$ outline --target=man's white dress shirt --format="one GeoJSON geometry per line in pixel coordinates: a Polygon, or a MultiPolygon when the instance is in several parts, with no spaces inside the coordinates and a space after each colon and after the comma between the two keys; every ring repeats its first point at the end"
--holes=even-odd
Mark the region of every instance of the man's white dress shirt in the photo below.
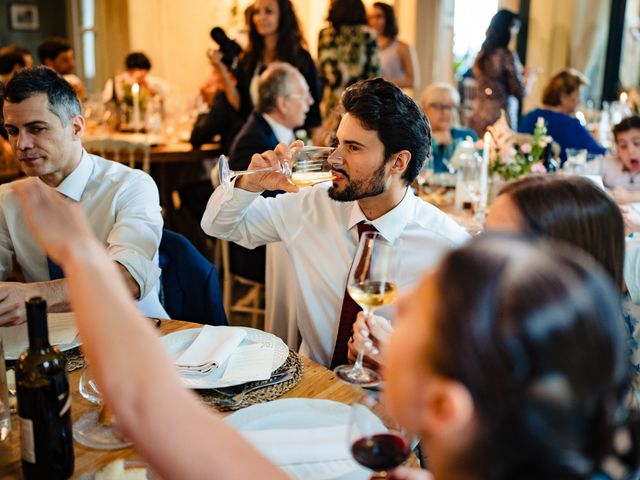
{"type": "MultiPolygon", "coordinates": [[[[145,315],[163,318],[169,318],[159,302],[157,286],[160,274],[157,255],[163,226],[157,187],[151,177],[145,173],[83,151],[81,160],[73,172],[64,179],[57,188],[58,192],[81,205],[91,228],[96,237],[105,244],[111,258],[126,267],[140,287],[141,294],[139,306],[145,315]]],[[[10,184],[0,185],[0,281],[12,271],[15,260],[20,267],[27,282],[50,281],[46,256],[33,237],[24,220],[21,205],[10,184]]],[[[16,181],[42,181],[37,178],[28,178],[16,181]]]]}
{"type": "MultiPolygon", "coordinates": [[[[263,119],[268,123],[274,134],[279,143],[283,143],[287,145],[291,143],[296,139],[295,134],[292,129],[280,123],[274,119],[270,115],[265,113],[266,114],[262,114],[263,119]]],[[[262,153],[261,151],[256,153],[262,153]]]]}
{"type": "MultiPolygon", "coordinates": [[[[209,200],[201,225],[207,234],[235,242],[248,248],[279,241],[283,241],[291,258],[298,285],[298,296],[296,304],[298,326],[309,355],[313,359],[325,365],[331,362],[349,269],[357,247],[357,224],[366,219],[357,202],[338,202],[329,198],[326,188],[317,186],[271,198],[264,198],[258,194],[235,188],[226,196],[222,188],[217,189],[209,200]]],[[[421,200],[408,190],[403,199],[394,209],[370,223],[391,243],[401,240],[401,262],[399,284],[399,293],[406,292],[432,267],[436,264],[447,250],[465,242],[469,237],[465,230],[437,208],[421,200]]],[[[379,309],[376,313],[391,319],[392,306],[379,309]]]]}

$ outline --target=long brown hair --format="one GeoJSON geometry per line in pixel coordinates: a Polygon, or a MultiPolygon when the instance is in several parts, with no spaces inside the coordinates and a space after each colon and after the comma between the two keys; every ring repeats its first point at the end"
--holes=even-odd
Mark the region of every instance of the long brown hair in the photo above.
{"type": "Polygon", "coordinates": [[[593,257],[610,275],[620,289],[623,285],[623,270],[625,246],[624,240],[625,234],[624,222],[619,208],[613,199],[590,180],[582,177],[565,177],[544,175],[529,177],[509,184],[503,188],[500,194],[508,195],[520,212],[529,234],[557,239],[579,247],[593,257]]]}

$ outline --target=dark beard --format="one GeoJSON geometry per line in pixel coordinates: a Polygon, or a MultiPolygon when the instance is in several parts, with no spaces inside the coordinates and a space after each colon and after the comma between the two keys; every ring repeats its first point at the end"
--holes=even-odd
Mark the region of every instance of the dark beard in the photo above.
{"type": "Polygon", "coordinates": [[[383,162],[381,166],[375,170],[370,178],[366,180],[350,181],[348,185],[341,191],[337,191],[335,187],[331,186],[328,190],[328,194],[331,199],[341,202],[348,202],[379,195],[385,191],[385,170],[386,162],[383,162]]]}

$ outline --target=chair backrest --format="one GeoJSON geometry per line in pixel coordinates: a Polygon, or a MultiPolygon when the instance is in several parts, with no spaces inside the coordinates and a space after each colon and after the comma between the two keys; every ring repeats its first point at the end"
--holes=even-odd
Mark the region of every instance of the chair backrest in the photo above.
{"type": "Polygon", "coordinates": [[[150,173],[150,148],[148,144],[136,142],[130,142],[122,140],[104,139],[100,140],[87,140],[83,142],[83,145],[88,152],[122,163],[127,163],[131,168],[135,168],[137,163],[141,163],[143,171],[150,173]]]}
{"type": "Polygon", "coordinates": [[[221,291],[215,266],[204,257],[191,243],[187,238],[179,234],[168,230],[164,230],[159,250],[164,306],[170,318],[213,325],[227,325],[227,319],[223,306],[221,291]]]}
{"type": "Polygon", "coordinates": [[[461,101],[462,105],[466,107],[470,107],[473,101],[477,95],[477,81],[473,78],[467,78],[462,79],[462,97],[461,101]]]}

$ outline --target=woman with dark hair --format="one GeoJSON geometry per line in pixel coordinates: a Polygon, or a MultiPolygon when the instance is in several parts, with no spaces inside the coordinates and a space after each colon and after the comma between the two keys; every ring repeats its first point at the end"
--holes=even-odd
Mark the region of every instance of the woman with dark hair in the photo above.
{"type": "Polygon", "coordinates": [[[516,14],[506,9],[501,9],[494,15],[486,32],[486,38],[474,62],[472,69],[477,84],[477,95],[473,102],[473,112],[470,122],[470,127],[481,137],[488,126],[493,124],[499,117],[501,110],[505,110],[510,125],[514,130],[517,126],[518,106],[525,93],[525,81],[522,75],[522,67],[516,55],[510,48],[511,40],[516,37],[520,27],[520,20],[516,14]]]}
{"type": "Polygon", "coordinates": [[[257,95],[257,83],[259,76],[269,64],[275,61],[287,62],[297,68],[304,77],[314,101],[307,115],[304,127],[309,130],[321,125],[320,106],[322,91],[317,69],[312,58],[306,48],[293,5],[290,0],[256,0],[247,11],[247,18],[249,33],[249,45],[241,55],[237,66],[231,71],[222,61],[221,52],[211,52],[210,57],[213,67],[219,71],[222,77],[228,102],[241,113],[242,118],[247,118],[254,106],[254,99],[257,95]]]}
{"type": "MultiPolygon", "coordinates": [[[[408,430],[419,437],[429,453],[430,465],[437,480],[462,479],[498,480],[587,479],[600,470],[614,450],[614,435],[627,425],[623,399],[628,386],[628,357],[617,293],[604,272],[588,256],[557,246],[528,242],[512,237],[494,235],[476,238],[464,247],[449,253],[413,294],[399,301],[399,322],[391,342],[384,399],[388,412],[408,430]]],[[[121,428],[152,469],[164,478],[285,478],[285,474],[258,452],[245,438],[185,389],[157,334],[136,309],[103,246],[93,237],[80,209],[38,182],[18,182],[13,186],[23,205],[26,220],[46,254],[64,269],[83,347],[107,405],[118,419],[121,428]]],[[[398,469],[390,478],[427,478],[427,472],[398,469]]],[[[633,463],[639,458],[633,441],[626,452],[633,463]]]]}
{"type": "Polygon", "coordinates": [[[543,107],[532,110],[523,117],[518,131],[533,134],[538,118],[543,118],[547,128],[547,132],[561,148],[560,157],[562,164],[567,160],[566,148],[586,149],[591,153],[602,155],[606,153],[606,149],[597,143],[589,132],[575,116],[576,110],[580,101],[580,90],[583,85],[588,85],[589,81],[582,73],[574,69],[566,68],[555,74],[544,88],[542,99],[543,107]]]}
{"type": "MultiPolygon", "coordinates": [[[[491,207],[485,223],[486,230],[505,230],[538,237],[563,241],[584,251],[597,261],[608,273],[620,291],[626,290],[625,281],[636,277],[629,274],[630,263],[637,264],[637,247],[633,245],[631,258],[625,258],[625,224],[620,209],[610,196],[590,180],[579,177],[533,176],[514,182],[503,188],[491,207]]],[[[630,360],[633,369],[631,405],[640,409],[640,311],[626,293],[623,299],[623,309],[631,351],[630,360]]]]}
{"type": "Polygon", "coordinates": [[[376,32],[367,25],[366,11],[362,0],[331,0],[328,17],[329,26],[322,29],[319,34],[318,47],[318,60],[324,89],[322,110],[323,118],[328,118],[332,111],[339,103],[341,95],[345,88],[360,80],[380,76],[381,71],[376,32]]]}
{"type": "MultiPolygon", "coordinates": [[[[429,452],[429,466],[435,479],[489,479],[494,480],[589,479],[602,470],[614,449],[613,442],[628,387],[628,356],[617,292],[602,269],[582,253],[542,242],[530,243],[511,237],[488,235],[474,239],[464,247],[449,254],[412,296],[398,301],[399,320],[389,346],[389,356],[385,371],[386,383],[385,400],[388,412],[420,438],[425,451],[429,452]]],[[[432,478],[408,469],[400,469],[390,477],[396,479],[432,478]]],[[[619,469],[613,478],[624,478],[619,469]]]]}
{"type": "Polygon", "coordinates": [[[382,77],[402,88],[415,88],[419,82],[419,69],[415,52],[411,46],[398,39],[398,27],[393,7],[385,2],[375,2],[369,13],[369,24],[377,33],[382,72],[382,77]]]}

